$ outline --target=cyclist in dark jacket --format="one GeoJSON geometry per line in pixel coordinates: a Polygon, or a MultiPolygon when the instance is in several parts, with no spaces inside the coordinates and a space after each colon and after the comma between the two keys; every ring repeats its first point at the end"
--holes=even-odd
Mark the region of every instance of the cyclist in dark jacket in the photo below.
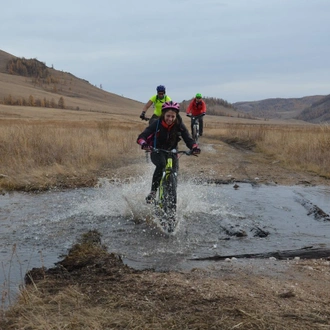
{"type": "MultiPolygon", "coordinates": [[[[184,124],[179,114],[180,107],[178,103],[171,101],[163,103],[161,117],[156,121],[149,125],[137,138],[137,143],[140,144],[143,150],[151,150],[151,160],[156,167],[153,176],[150,195],[149,193],[146,199],[149,204],[155,199],[157,190],[159,186],[163,171],[166,165],[166,156],[164,152],[153,152],[151,148],[163,149],[168,150],[177,149],[178,143],[182,138],[189,149],[191,149],[193,154],[199,154],[200,150],[196,142],[192,138],[188,130],[184,124]]],[[[178,163],[177,159],[174,159],[173,166],[177,170],[178,163]]]]}

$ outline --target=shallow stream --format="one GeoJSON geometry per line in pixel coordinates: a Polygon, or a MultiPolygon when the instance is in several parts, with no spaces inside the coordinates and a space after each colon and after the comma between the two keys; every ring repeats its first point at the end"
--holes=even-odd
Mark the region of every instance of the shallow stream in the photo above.
{"type": "Polygon", "coordinates": [[[308,246],[330,247],[330,222],[323,218],[318,218],[310,211],[315,205],[326,214],[330,214],[330,187],[276,186],[240,184],[236,190],[232,185],[214,185],[179,182],[178,191],[178,216],[179,224],[173,236],[168,238],[161,235],[155,227],[150,225],[152,214],[152,208],[145,204],[145,196],[148,192],[150,176],[146,178],[140,178],[128,183],[101,181],[97,188],[79,189],[63,191],[51,191],[39,194],[11,193],[0,197],[0,259],[1,263],[0,284],[11,293],[17,290],[18,284],[22,282],[26,271],[36,267],[52,267],[82,234],[94,228],[102,233],[102,242],[108,247],[108,251],[120,254],[128,265],[138,269],[153,268],[158,271],[163,270],[188,270],[194,267],[200,267],[201,263],[191,260],[198,257],[268,252],[280,250],[299,249],[308,246]]]}

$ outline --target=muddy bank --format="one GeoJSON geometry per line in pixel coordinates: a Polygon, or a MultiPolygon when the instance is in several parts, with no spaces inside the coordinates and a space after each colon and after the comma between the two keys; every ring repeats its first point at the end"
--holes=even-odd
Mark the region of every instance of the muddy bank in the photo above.
{"type": "Polygon", "coordinates": [[[329,277],[329,261],[321,261],[315,262],[291,261],[286,272],[287,280],[266,276],[255,276],[248,267],[241,268],[226,263],[224,268],[195,269],[189,272],[156,272],[152,270],[138,271],[124,265],[120,257],[112,253],[108,253],[100,240],[101,236],[96,232],[86,234],[70,249],[67,255],[52,268],[32,269],[26,276],[27,286],[17,304],[5,313],[0,322],[0,327],[4,329],[14,328],[25,329],[65,328],[80,329],[207,329],[215,328],[228,329],[238,328],[245,329],[321,329],[330,325],[330,308],[328,303],[330,295],[322,283],[329,277]]]}

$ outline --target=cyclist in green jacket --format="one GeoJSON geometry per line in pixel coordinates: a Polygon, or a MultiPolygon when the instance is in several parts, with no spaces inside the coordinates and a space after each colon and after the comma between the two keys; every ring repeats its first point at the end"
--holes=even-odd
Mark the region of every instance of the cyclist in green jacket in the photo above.
{"type": "Polygon", "coordinates": [[[166,95],[166,90],[165,86],[161,85],[160,85],[156,87],[157,95],[153,95],[145,105],[141,114],[140,117],[143,120],[145,120],[145,115],[147,111],[150,107],[152,104],[154,107],[154,112],[152,116],[149,121],[149,125],[150,124],[156,120],[161,116],[162,106],[165,102],[171,101],[170,97],[166,95]]]}
{"type": "MultiPolygon", "coordinates": [[[[151,150],[151,160],[156,167],[153,176],[150,194],[146,198],[147,203],[151,203],[155,199],[157,190],[159,186],[163,171],[166,165],[166,156],[164,152],[155,152],[151,149],[154,148],[170,150],[178,148],[178,143],[182,138],[188,148],[192,150],[192,154],[199,154],[201,151],[196,143],[192,138],[188,130],[184,124],[180,115],[179,112],[180,107],[178,103],[170,101],[163,104],[162,109],[161,117],[148,126],[137,138],[137,143],[140,144],[143,150],[151,150]]],[[[177,159],[173,159],[173,167],[177,168],[178,163],[177,159]]]]}

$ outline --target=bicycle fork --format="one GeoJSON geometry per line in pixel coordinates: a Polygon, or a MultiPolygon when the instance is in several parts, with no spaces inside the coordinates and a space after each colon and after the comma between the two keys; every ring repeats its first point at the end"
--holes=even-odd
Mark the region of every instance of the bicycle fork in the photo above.
{"type": "Polygon", "coordinates": [[[199,118],[195,118],[194,116],[193,120],[192,129],[192,137],[197,140],[198,140],[199,134],[199,118]]]}
{"type": "Polygon", "coordinates": [[[163,208],[165,206],[163,205],[164,199],[164,186],[165,182],[169,180],[169,177],[172,171],[173,165],[173,161],[172,157],[168,157],[166,166],[163,172],[162,178],[160,182],[159,191],[159,204],[160,208],[163,208]]]}

